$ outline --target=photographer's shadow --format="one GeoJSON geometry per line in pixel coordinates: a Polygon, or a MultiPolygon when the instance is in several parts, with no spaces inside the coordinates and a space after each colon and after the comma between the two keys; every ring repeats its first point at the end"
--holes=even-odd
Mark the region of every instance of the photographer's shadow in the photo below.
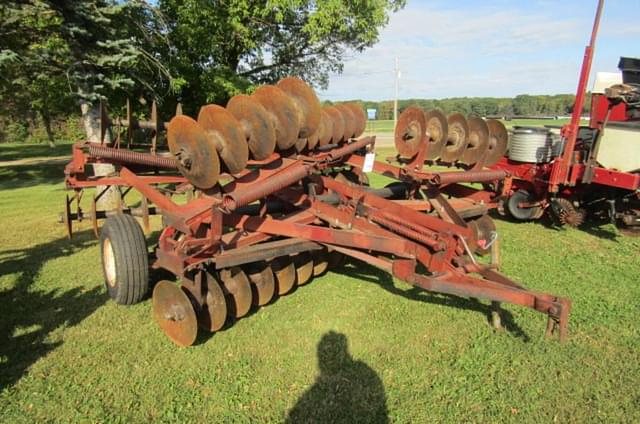
{"type": "Polygon", "coordinates": [[[322,336],[317,349],[319,373],[312,387],[308,389],[289,412],[286,421],[288,423],[362,422],[371,423],[385,423],[389,422],[384,388],[381,380],[375,371],[363,362],[352,358],[348,350],[347,337],[343,334],[331,331],[322,336]]]}

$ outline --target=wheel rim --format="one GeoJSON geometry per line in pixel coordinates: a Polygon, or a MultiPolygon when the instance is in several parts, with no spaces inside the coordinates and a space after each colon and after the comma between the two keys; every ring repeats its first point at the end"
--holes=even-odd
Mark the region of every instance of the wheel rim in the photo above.
{"type": "Polygon", "coordinates": [[[109,287],[116,287],[116,273],[115,256],[112,245],[110,239],[106,238],[103,243],[103,265],[105,273],[107,283],[109,287]]]}
{"type": "Polygon", "coordinates": [[[519,190],[510,197],[507,204],[508,209],[512,216],[517,219],[523,221],[535,219],[544,209],[539,206],[536,206],[528,208],[523,208],[519,206],[519,202],[530,202],[536,199],[532,195],[524,190],[519,190]]]}

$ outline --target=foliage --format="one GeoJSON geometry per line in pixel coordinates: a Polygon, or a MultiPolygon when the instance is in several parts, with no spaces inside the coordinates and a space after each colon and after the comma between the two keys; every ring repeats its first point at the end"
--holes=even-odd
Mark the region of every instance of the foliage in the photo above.
{"type": "Polygon", "coordinates": [[[27,141],[29,137],[29,130],[28,126],[26,122],[16,121],[12,121],[7,124],[3,129],[1,138],[14,143],[23,143],[27,141]]]}
{"type": "MultiPolygon", "coordinates": [[[[401,111],[410,106],[416,105],[426,110],[439,109],[446,113],[460,112],[466,115],[473,114],[481,116],[498,116],[502,117],[519,116],[566,116],[572,113],[575,96],[567,94],[558,95],[519,95],[514,98],[499,98],[471,97],[439,99],[407,99],[398,101],[398,109],[401,111]]],[[[366,108],[378,109],[377,118],[384,120],[393,118],[393,101],[358,101],[366,108]]],[[[588,112],[590,108],[590,101],[587,97],[584,112],[588,112]]]]}
{"type": "Polygon", "coordinates": [[[48,1],[4,1],[0,7],[0,95],[2,115],[17,119],[32,110],[39,112],[50,134],[51,119],[61,115],[67,116],[78,98],[91,102],[106,97],[116,97],[116,101],[122,101],[125,93],[135,96],[164,95],[168,89],[169,74],[155,52],[164,41],[163,23],[153,8],[143,1],[118,2],[114,0],[70,1],[48,1]]]}
{"type": "Polygon", "coordinates": [[[232,95],[245,91],[257,84],[272,83],[285,76],[296,75],[317,86],[326,86],[329,72],[341,71],[344,54],[362,50],[378,41],[379,29],[388,21],[388,13],[404,6],[405,0],[354,0],[346,2],[341,0],[218,0],[211,1],[191,0],[159,0],[159,9],[166,18],[169,31],[169,41],[176,54],[168,57],[169,67],[175,78],[183,82],[181,97],[189,108],[212,102],[223,103],[232,95]]]}
{"type": "Polygon", "coordinates": [[[105,0],[75,1],[34,0],[28,1],[10,0],[0,4],[0,115],[18,119],[32,111],[40,113],[50,136],[49,121],[67,113],[78,99],[93,103],[107,97],[113,105],[123,105],[125,97],[158,99],[167,114],[177,100],[185,102],[186,110],[192,112],[206,102],[223,102],[230,96],[258,84],[273,82],[286,75],[299,75],[317,85],[326,85],[328,72],[341,70],[343,55],[353,51],[360,51],[376,42],[380,29],[387,21],[389,13],[403,6],[405,0],[357,0],[346,2],[335,0],[162,0],[158,2],[105,0]]]}

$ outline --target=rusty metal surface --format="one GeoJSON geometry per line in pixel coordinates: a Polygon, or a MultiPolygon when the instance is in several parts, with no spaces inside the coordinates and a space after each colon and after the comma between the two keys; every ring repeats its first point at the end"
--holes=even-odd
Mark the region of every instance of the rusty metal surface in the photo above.
{"type": "Polygon", "coordinates": [[[508,133],[505,126],[500,121],[493,119],[489,119],[486,121],[489,131],[489,139],[487,151],[487,155],[485,157],[484,165],[488,167],[496,164],[506,153],[508,146],[508,133]]]}
{"type": "Polygon", "coordinates": [[[448,116],[447,120],[448,124],[448,137],[440,156],[441,161],[448,163],[452,163],[458,160],[462,155],[467,145],[470,133],[468,121],[462,114],[455,113],[448,116]]]}
{"type": "Polygon", "coordinates": [[[267,111],[271,115],[276,134],[276,143],[278,148],[282,150],[287,150],[294,146],[299,137],[300,127],[299,119],[295,104],[291,98],[282,90],[275,86],[260,86],[252,95],[267,111]]]}
{"type": "Polygon", "coordinates": [[[226,250],[218,255],[213,259],[217,267],[222,268],[246,264],[275,257],[295,254],[301,252],[312,251],[321,249],[321,246],[311,241],[295,238],[288,238],[288,239],[272,241],[234,249],[226,250]]]}
{"type": "Polygon", "coordinates": [[[360,137],[363,133],[366,127],[367,118],[364,110],[360,104],[353,102],[347,103],[344,105],[349,108],[354,116],[355,127],[353,135],[354,138],[360,137]]]}
{"type": "Polygon", "coordinates": [[[425,117],[428,145],[426,159],[433,160],[439,158],[447,140],[448,136],[448,124],[446,116],[439,110],[434,109],[425,112],[425,117]]]}
{"type": "Polygon", "coordinates": [[[320,127],[322,131],[318,136],[318,146],[323,147],[329,144],[334,136],[334,125],[333,120],[331,116],[324,108],[321,112],[321,125],[320,127]]]}
{"type": "Polygon", "coordinates": [[[236,318],[240,318],[248,313],[253,302],[252,297],[252,291],[248,277],[240,267],[223,268],[219,273],[221,283],[228,300],[229,313],[236,318]]]}
{"type": "Polygon", "coordinates": [[[339,104],[334,106],[342,115],[345,125],[343,136],[343,140],[347,141],[355,136],[357,123],[356,118],[350,107],[345,104],[339,104]]]}
{"type": "Polygon", "coordinates": [[[328,115],[331,121],[332,134],[331,136],[330,143],[326,144],[337,144],[344,140],[345,127],[346,125],[343,115],[340,110],[333,106],[323,107],[324,112],[328,115]]]}
{"type": "Polygon", "coordinates": [[[207,135],[216,147],[219,157],[224,165],[224,169],[232,174],[237,174],[243,171],[246,167],[249,156],[249,149],[242,131],[240,122],[226,109],[218,105],[205,105],[200,110],[197,120],[198,124],[206,131],[207,135]]]}
{"type": "Polygon", "coordinates": [[[277,87],[289,95],[295,104],[298,115],[299,131],[296,138],[305,139],[315,133],[320,124],[321,114],[321,106],[317,96],[312,88],[299,78],[293,77],[288,77],[281,80],[277,83],[277,87]]]}
{"type": "Polygon", "coordinates": [[[199,283],[204,284],[206,289],[204,293],[204,301],[202,306],[197,312],[199,326],[208,331],[214,332],[220,330],[224,325],[226,321],[228,310],[224,292],[217,281],[211,273],[207,272],[202,272],[199,277],[205,279],[199,283]]]}
{"type": "Polygon", "coordinates": [[[183,346],[191,346],[195,340],[197,335],[198,323],[193,305],[184,290],[174,283],[162,279],[154,288],[152,298],[154,319],[168,338],[178,345],[183,346]]]}
{"type": "Polygon", "coordinates": [[[483,158],[487,151],[489,140],[489,129],[487,123],[482,118],[471,116],[467,120],[469,127],[468,143],[459,161],[459,163],[470,166],[475,164],[483,158]]]}
{"type": "Polygon", "coordinates": [[[421,145],[426,141],[426,125],[425,116],[422,110],[417,107],[409,107],[402,112],[398,118],[394,134],[394,141],[396,149],[402,157],[411,158],[417,154],[421,145]]]}
{"type": "Polygon", "coordinates": [[[103,146],[93,143],[87,143],[85,146],[90,156],[101,159],[111,161],[117,163],[142,165],[172,170],[177,170],[178,166],[174,158],[139,152],[134,151],[103,146]]]}
{"type": "Polygon", "coordinates": [[[240,122],[252,158],[256,160],[265,160],[274,152],[276,145],[276,132],[273,121],[267,110],[253,97],[246,95],[236,95],[230,99],[226,107],[229,112],[240,122]]]}
{"type": "Polygon", "coordinates": [[[312,256],[307,252],[301,252],[297,254],[292,256],[292,260],[296,269],[296,284],[300,286],[306,284],[310,281],[313,276],[314,270],[314,262],[312,256]]]}
{"type": "Polygon", "coordinates": [[[439,185],[468,182],[486,182],[498,180],[502,180],[508,176],[508,172],[503,170],[480,170],[482,171],[448,172],[442,172],[434,173],[432,177],[427,180],[432,184],[439,185]]]}
{"type": "Polygon", "coordinates": [[[231,211],[239,207],[247,205],[270,194],[294,183],[309,175],[312,169],[311,166],[298,163],[284,170],[273,175],[261,184],[253,184],[241,190],[235,190],[230,193],[226,193],[223,197],[222,202],[223,206],[226,210],[231,211]]]}
{"type": "Polygon", "coordinates": [[[275,293],[275,277],[269,264],[263,260],[259,262],[255,262],[245,267],[245,271],[250,282],[253,292],[253,301],[255,306],[262,306],[267,304],[273,297],[275,293]]]}
{"type": "Polygon", "coordinates": [[[327,270],[328,266],[328,253],[326,249],[317,250],[311,253],[313,258],[313,278],[322,275],[327,270]]]}
{"type": "Polygon", "coordinates": [[[290,292],[295,285],[296,279],[296,269],[290,257],[285,256],[273,259],[270,263],[270,266],[274,276],[275,276],[277,291],[279,295],[284,295],[290,292]]]}
{"type": "Polygon", "coordinates": [[[184,115],[174,117],[170,122],[167,131],[168,147],[175,158],[181,173],[195,186],[202,189],[207,189],[212,187],[217,183],[220,172],[220,163],[216,147],[203,128],[193,119],[184,115]]]}

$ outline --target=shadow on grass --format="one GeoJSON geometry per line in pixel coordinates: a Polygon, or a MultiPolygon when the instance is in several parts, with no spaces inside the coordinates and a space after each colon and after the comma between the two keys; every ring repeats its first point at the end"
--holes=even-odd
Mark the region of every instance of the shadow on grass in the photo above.
{"type": "Polygon", "coordinates": [[[577,229],[582,230],[593,236],[603,239],[619,242],[619,238],[623,236],[623,233],[615,226],[606,221],[589,220],[577,229]]]}
{"type": "Polygon", "coordinates": [[[318,367],[320,372],[312,387],[303,394],[296,404],[289,412],[285,423],[314,423],[343,422],[385,423],[389,422],[385,391],[381,380],[377,373],[364,362],[353,359],[349,353],[347,337],[343,334],[331,331],[323,335],[317,347],[318,367]]]}
{"type": "Polygon", "coordinates": [[[36,158],[62,156],[71,154],[72,145],[67,143],[58,144],[52,148],[47,145],[49,144],[33,144],[9,143],[7,144],[0,144],[0,162],[36,158]]]}
{"type": "MultiPolygon", "coordinates": [[[[623,233],[608,221],[600,219],[588,217],[586,221],[581,225],[577,227],[577,230],[582,231],[599,238],[618,242],[623,233]]],[[[564,231],[568,228],[566,225],[560,225],[551,218],[548,213],[545,213],[542,218],[530,222],[534,222],[537,225],[559,232],[564,231]]],[[[496,210],[490,210],[489,214],[493,219],[505,221],[516,224],[519,224],[530,221],[520,221],[508,215],[499,215],[496,210]]]]}
{"type": "Polygon", "coordinates": [[[97,243],[91,231],[84,231],[76,234],[72,240],[62,238],[30,248],[0,251],[4,258],[0,260],[0,275],[20,273],[12,288],[0,292],[0,303],[2,310],[0,317],[0,391],[16,383],[36,361],[58,347],[62,342],[48,340],[49,334],[60,327],[68,327],[76,325],[89,316],[108,299],[101,287],[88,290],[77,288],[64,291],[58,289],[48,290],[33,287],[45,263],[56,258],[72,255],[79,250],[97,243]]]}
{"type": "Polygon", "coordinates": [[[64,181],[64,165],[57,163],[49,164],[45,163],[40,164],[24,165],[16,165],[0,167],[0,190],[11,189],[15,189],[46,184],[58,184],[64,181]]]}
{"type": "MultiPolygon", "coordinates": [[[[475,299],[467,298],[463,298],[446,294],[428,292],[418,287],[413,286],[406,290],[401,289],[395,286],[391,275],[381,270],[367,264],[359,263],[355,266],[352,262],[347,262],[340,270],[338,271],[350,277],[378,284],[387,291],[395,295],[401,296],[409,300],[473,311],[486,315],[485,316],[490,326],[492,322],[492,312],[494,308],[475,299]]],[[[508,332],[521,339],[525,342],[529,342],[530,338],[515,321],[512,314],[508,310],[500,309],[499,312],[503,328],[508,332]]]]}

